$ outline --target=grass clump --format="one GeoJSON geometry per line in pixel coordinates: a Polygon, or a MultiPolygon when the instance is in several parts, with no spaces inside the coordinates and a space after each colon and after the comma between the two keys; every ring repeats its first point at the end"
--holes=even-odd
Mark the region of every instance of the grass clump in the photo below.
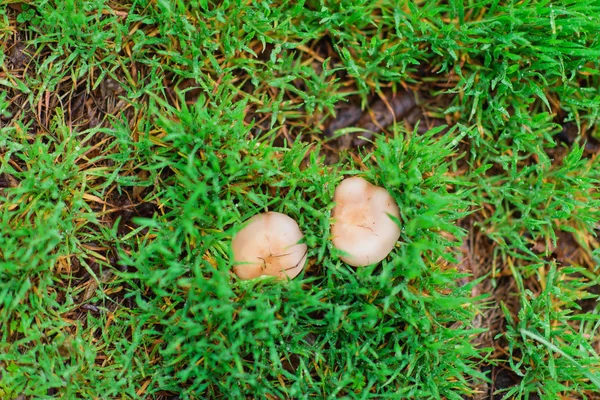
{"type": "Polygon", "coordinates": [[[171,176],[161,209],[166,210],[163,218],[141,223],[153,240],[140,243],[125,262],[137,271],[130,276],[140,282],[144,295],[154,292],[148,307],[169,310],[160,322],[168,341],[161,352],[168,367],[148,387],[187,387],[186,393],[206,392],[209,396],[320,396],[371,393],[375,397],[404,391],[408,396],[457,396],[470,390],[464,383],[477,373],[471,359],[480,355],[469,343],[469,337],[477,332],[468,325],[474,311],[465,290],[455,285],[456,272],[437,268],[436,260],[446,256],[456,243],[441,236],[446,227],[459,237],[465,234],[451,223],[461,215],[449,207],[459,205],[464,194],[445,193],[444,158],[453,150],[450,142],[433,140],[434,135],[411,138],[407,149],[401,134],[390,143],[382,139],[380,148],[360,163],[367,173],[381,182],[401,204],[413,204],[404,208],[406,231],[396,258],[382,265],[354,270],[331,258],[328,237],[333,190],[342,177],[340,165],[323,170],[317,157],[306,155],[313,145],[297,143],[286,150],[246,139],[249,128],[240,123],[236,110],[226,115],[200,107],[174,112],[175,119],[163,114],[161,126],[166,134],[161,138],[162,152],[158,157],[177,161],[167,167],[176,173],[171,176]],[[238,281],[232,278],[229,243],[236,225],[266,209],[285,213],[297,219],[309,245],[309,265],[302,278],[283,285],[265,278],[262,283],[238,281]],[[425,156],[429,162],[419,165],[430,178],[385,174],[398,169],[398,159],[410,164],[425,156]],[[401,371],[413,365],[423,367],[405,374],[401,371]],[[445,354],[448,348],[461,356],[445,354]],[[439,220],[435,227],[430,224],[433,217],[439,220]]]}

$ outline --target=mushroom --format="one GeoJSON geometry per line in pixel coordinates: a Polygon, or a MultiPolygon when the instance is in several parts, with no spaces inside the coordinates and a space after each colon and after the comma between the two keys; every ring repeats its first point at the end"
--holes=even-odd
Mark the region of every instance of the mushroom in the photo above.
{"type": "Polygon", "coordinates": [[[297,223],[287,215],[276,212],[269,212],[253,216],[246,224],[234,237],[232,241],[232,246],[234,262],[234,271],[240,279],[252,279],[264,275],[276,276],[280,279],[288,278],[293,279],[303,270],[307,257],[307,245],[298,242],[304,237],[297,223]]]}
{"type": "Polygon", "coordinates": [[[335,206],[333,210],[333,222],[331,230],[333,237],[333,246],[344,253],[340,256],[341,260],[352,266],[365,266],[377,263],[385,258],[393,249],[400,236],[400,229],[398,225],[390,216],[399,219],[399,210],[397,204],[386,189],[374,185],[359,177],[352,177],[343,180],[336,188],[334,196],[335,206]]]}

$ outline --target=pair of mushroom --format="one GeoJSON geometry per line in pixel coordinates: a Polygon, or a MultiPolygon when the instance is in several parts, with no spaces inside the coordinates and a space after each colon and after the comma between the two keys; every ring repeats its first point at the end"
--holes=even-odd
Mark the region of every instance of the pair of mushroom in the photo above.
{"type": "MultiPolygon", "coordinates": [[[[342,252],[340,259],[352,266],[367,266],[383,260],[393,249],[400,236],[400,228],[392,218],[399,219],[399,209],[392,197],[384,188],[373,185],[360,177],[352,177],[342,181],[335,190],[334,199],[336,204],[333,210],[332,239],[334,247],[342,252]]],[[[232,247],[234,259],[234,272],[242,279],[250,279],[265,275],[277,276],[281,279],[288,277],[292,279],[300,273],[306,263],[308,248],[305,243],[300,243],[303,235],[297,223],[287,215],[275,212],[268,212],[252,217],[244,228],[239,231],[232,240],[232,247]]]]}

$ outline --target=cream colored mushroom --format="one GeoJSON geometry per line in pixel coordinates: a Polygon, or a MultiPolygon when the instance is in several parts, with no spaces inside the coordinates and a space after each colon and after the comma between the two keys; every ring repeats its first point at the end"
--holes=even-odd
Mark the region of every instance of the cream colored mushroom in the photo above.
{"type": "Polygon", "coordinates": [[[340,255],[341,260],[352,266],[365,266],[377,263],[384,259],[393,249],[400,236],[400,229],[398,225],[389,215],[399,219],[399,210],[397,204],[388,192],[384,188],[376,186],[359,177],[352,177],[342,181],[335,190],[334,199],[336,204],[333,210],[333,224],[331,230],[333,237],[333,245],[345,254],[340,255]]]}
{"type": "Polygon", "coordinates": [[[287,276],[291,279],[297,276],[303,269],[307,259],[307,245],[298,242],[304,237],[297,223],[287,215],[275,212],[267,212],[253,217],[247,222],[246,226],[239,231],[232,240],[232,246],[234,261],[234,271],[240,279],[252,279],[264,275],[274,276],[284,280],[287,276]]]}

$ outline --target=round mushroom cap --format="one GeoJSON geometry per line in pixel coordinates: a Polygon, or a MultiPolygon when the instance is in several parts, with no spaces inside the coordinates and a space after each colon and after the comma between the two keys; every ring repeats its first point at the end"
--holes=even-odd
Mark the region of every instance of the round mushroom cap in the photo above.
{"type": "Polygon", "coordinates": [[[377,263],[384,259],[393,249],[400,236],[400,229],[398,225],[389,215],[399,219],[399,210],[397,204],[386,189],[374,185],[359,177],[352,177],[343,180],[335,190],[334,199],[336,204],[333,210],[333,222],[331,230],[333,237],[333,245],[344,253],[340,256],[341,260],[352,266],[365,266],[377,263]]]}
{"type": "Polygon", "coordinates": [[[287,276],[291,279],[295,277],[301,272],[305,265],[307,257],[307,245],[298,242],[304,237],[297,223],[287,215],[276,212],[268,212],[254,216],[248,220],[246,226],[239,231],[232,240],[232,246],[234,261],[234,271],[240,279],[252,279],[264,275],[274,276],[284,280],[287,276]]]}

